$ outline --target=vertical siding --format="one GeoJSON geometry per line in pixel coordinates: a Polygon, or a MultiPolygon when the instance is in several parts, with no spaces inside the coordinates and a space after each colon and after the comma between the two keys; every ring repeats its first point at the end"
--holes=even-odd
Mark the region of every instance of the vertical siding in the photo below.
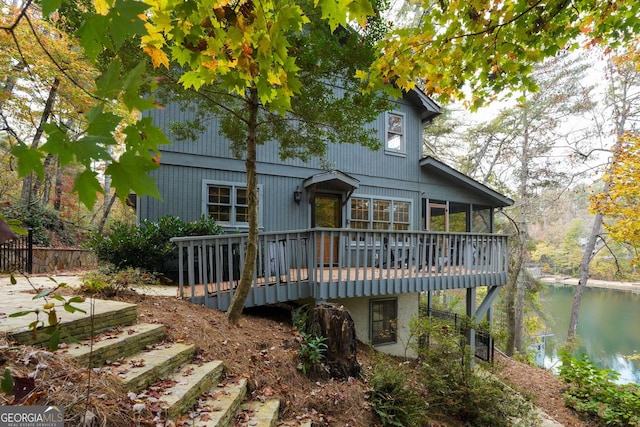
{"type": "Polygon", "coordinates": [[[262,210],[263,214],[265,231],[297,230],[307,228],[309,224],[310,207],[303,190],[303,200],[297,205],[293,200],[293,194],[297,185],[301,184],[300,179],[268,175],[261,175],[258,182],[263,185],[263,203],[262,210]]]}
{"type": "MultiPolygon", "coordinates": [[[[331,145],[326,158],[335,165],[336,169],[352,174],[381,177],[395,180],[418,181],[420,172],[417,163],[421,156],[422,143],[421,136],[422,125],[417,111],[410,105],[401,99],[393,103],[392,110],[404,113],[406,122],[405,126],[407,155],[403,156],[386,155],[383,148],[377,151],[362,147],[358,141],[347,141],[342,144],[331,145]],[[408,163],[415,167],[407,167],[408,163]]],[[[219,134],[218,121],[212,120],[206,130],[193,141],[177,141],[169,131],[172,123],[184,121],[193,117],[193,112],[182,109],[176,104],[167,104],[164,109],[158,109],[147,113],[165,132],[174,143],[160,148],[164,151],[186,153],[205,156],[232,158],[229,142],[219,134]]],[[[320,162],[316,159],[306,163],[296,159],[280,160],[278,153],[278,146],[276,142],[270,142],[258,148],[259,162],[276,165],[285,165],[320,169],[320,162]]],[[[381,114],[377,121],[368,125],[383,142],[385,134],[385,115],[381,114]]]]}
{"type": "MultiPolygon", "coordinates": [[[[202,215],[202,188],[204,180],[246,183],[246,175],[240,172],[177,166],[179,165],[164,165],[150,175],[155,179],[160,190],[162,199],[157,199],[147,196],[140,198],[140,217],[156,221],[161,216],[174,215],[187,221],[196,220],[202,215]]],[[[299,205],[293,202],[293,193],[297,186],[301,183],[299,179],[268,175],[259,175],[258,182],[262,191],[261,215],[263,220],[262,226],[265,231],[275,231],[307,228],[309,224],[310,209],[305,194],[302,201],[299,205]]]]}
{"type": "MultiPolygon", "coordinates": [[[[480,203],[476,194],[468,189],[454,186],[442,178],[428,174],[418,166],[422,148],[422,125],[418,112],[413,106],[401,99],[393,103],[392,111],[402,112],[405,116],[406,156],[385,155],[384,148],[374,152],[356,143],[335,144],[330,147],[327,158],[335,167],[359,180],[361,186],[352,194],[377,197],[412,200],[412,229],[421,229],[421,201],[422,197],[480,203]]],[[[150,175],[155,178],[161,193],[162,201],[144,196],[140,201],[140,217],[155,220],[164,215],[176,215],[186,220],[196,220],[202,213],[202,183],[204,179],[244,183],[246,179],[244,172],[244,162],[233,158],[229,149],[229,142],[219,135],[216,122],[212,121],[210,127],[194,141],[185,141],[162,147],[168,162],[163,161],[161,168],[150,175]]],[[[303,180],[321,171],[319,161],[315,159],[306,163],[295,159],[280,161],[276,143],[268,143],[258,148],[258,182],[262,188],[261,224],[263,231],[277,231],[307,228],[310,224],[309,194],[302,188],[303,180]],[[293,202],[293,193],[298,185],[303,192],[303,201],[298,205],[293,202]]],[[[150,113],[155,121],[168,132],[171,123],[183,121],[192,116],[192,112],[180,109],[176,104],[168,104],[164,110],[155,110],[150,113]]],[[[385,116],[383,113],[371,126],[383,142],[385,134],[385,116]]],[[[348,217],[348,206],[344,206],[344,219],[348,217]]]]}

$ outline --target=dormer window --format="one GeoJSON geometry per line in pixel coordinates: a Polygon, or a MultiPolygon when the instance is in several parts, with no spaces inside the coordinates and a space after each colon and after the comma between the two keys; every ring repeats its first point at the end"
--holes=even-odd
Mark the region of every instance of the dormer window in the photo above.
{"type": "Polygon", "coordinates": [[[405,118],[402,113],[388,112],[386,115],[386,138],[385,151],[389,153],[398,153],[403,154],[406,152],[405,143],[405,118]]]}

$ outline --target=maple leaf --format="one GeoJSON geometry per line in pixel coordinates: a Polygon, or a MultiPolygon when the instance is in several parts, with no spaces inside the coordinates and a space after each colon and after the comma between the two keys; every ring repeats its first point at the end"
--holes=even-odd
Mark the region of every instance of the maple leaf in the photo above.
{"type": "Polygon", "coordinates": [[[156,68],[162,65],[166,68],[169,68],[169,59],[166,53],[161,49],[151,46],[147,46],[142,50],[151,58],[153,66],[156,68]]]}
{"type": "Polygon", "coordinates": [[[87,169],[86,170],[76,175],[74,183],[73,191],[77,192],[80,199],[85,205],[91,208],[93,207],[98,197],[97,194],[103,192],[103,189],[96,177],[97,177],[97,173],[87,169]]]}

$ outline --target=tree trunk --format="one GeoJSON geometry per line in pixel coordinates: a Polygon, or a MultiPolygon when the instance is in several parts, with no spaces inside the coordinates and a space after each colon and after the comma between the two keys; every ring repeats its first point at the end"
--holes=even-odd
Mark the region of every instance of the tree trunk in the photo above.
{"type": "MultiPolygon", "coordinates": [[[[44,183],[51,182],[50,174],[52,172],[50,167],[55,157],[50,153],[48,153],[43,163],[44,171],[44,183]]],[[[43,181],[40,177],[36,176],[33,184],[32,193],[33,198],[37,198],[40,189],[43,185],[43,181]]],[[[49,201],[48,192],[45,184],[45,188],[43,191],[42,204],[46,205],[49,201]]]]}
{"type": "Polygon", "coordinates": [[[513,269],[509,269],[509,281],[505,287],[507,292],[506,301],[507,323],[507,340],[505,352],[508,356],[512,356],[516,351],[516,341],[522,341],[516,338],[518,334],[517,325],[518,324],[516,310],[516,296],[518,292],[518,276],[520,276],[520,270],[522,267],[521,257],[516,255],[513,269]]]}
{"type": "MultiPolygon", "coordinates": [[[[111,209],[117,197],[117,193],[114,193],[108,200],[108,201],[105,205],[101,219],[96,231],[99,233],[102,233],[107,220],[111,209]]],[[[107,199],[107,195],[105,193],[105,199],[107,199]]]]}
{"type": "Polygon", "coordinates": [[[236,289],[227,312],[227,321],[235,326],[238,322],[243,310],[244,304],[253,284],[256,263],[258,243],[258,196],[256,162],[257,158],[257,123],[259,103],[258,102],[257,91],[254,87],[249,90],[249,100],[248,105],[249,111],[246,156],[245,164],[247,179],[247,187],[249,228],[243,268],[239,284],[236,289]]]}
{"type": "Polygon", "coordinates": [[[507,355],[512,356],[517,351],[521,351],[522,343],[522,331],[524,311],[524,287],[525,285],[522,272],[526,250],[526,236],[518,224],[509,216],[503,212],[503,213],[512,224],[517,231],[515,238],[516,242],[509,246],[514,248],[513,253],[511,257],[512,261],[509,268],[509,275],[508,282],[506,286],[506,318],[507,338],[505,351],[507,355]]]}
{"type": "Polygon", "coordinates": [[[520,208],[519,216],[517,257],[516,261],[515,280],[514,325],[514,350],[521,353],[522,349],[524,322],[525,276],[523,270],[526,266],[527,244],[529,239],[528,230],[531,206],[531,178],[530,180],[532,157],[532,150],[528,116],[528,104],[525,103],[522,119],[525,125],[522,142],[521,153],[521,164],[519,180],[519,199],[520,208]]]}
{"type": "Polygon", "coordinates": [[[598,236],[600,232],[602,220],[602,214],[596,213],[590,235],[584,250],[580,265],[580,278],[578,284],[575,289],[570,319],[567,336],[567,341],[572,342],[576,335],[579,317],[579,311],[583,292],[588,280],[590,272],[590,264],[594,255],[598,236]]]}
{"type": "Polygon", "coordinates": [[[54,209],[59,213],[61,209],[62,185],[62,181],[63,169],[59,157],[58,157],[56,173],[55,187],[54,194],[54,209]]]}
{"type": "Polygon", "coordinates": [[[346,379],[359,376],[361,367],[356,358],[357,342],[354,322],[348,311],[343,307],[330,304],[324,304],[315,307],[309,311],[306,330],[312,335],[326,338],[327,349],[325,353],[323,363],[328,369],[331,378],[346,379]]]}
{"type": "MultiPolygon", "coordinates": [[[[32,141],[31,148],[34,149],[38,147],[41,138],[44,131],[43,127],[47,122],[52,112],[57,92],[60,82],[60,80],[56,77],[53,82],[42,114],[40,122],[32,141]]],[[[24,205],[29,205],[31,201],[33,174],[30,174],[23,179],[23,182],[21,194],[21,203],[24,205]]]]}
{"type": "Polygon", "coordinates": [[[523,352],[524,315],[525,294],[526,282],[525,277],[526,275],[523,266],[522,260],[519,264],[519,268],[516,279],[516,295],[514,309],[515,315],[515,319],[514,329],[515,333],[514,338],[514,342],[515,350],[519,353],[523,352]]]}

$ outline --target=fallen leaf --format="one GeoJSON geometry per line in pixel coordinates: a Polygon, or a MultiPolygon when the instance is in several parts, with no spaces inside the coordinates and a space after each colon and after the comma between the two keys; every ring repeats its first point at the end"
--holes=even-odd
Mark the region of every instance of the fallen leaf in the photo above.
{"type": "Polygon", "coordinates": [[[14,396],[16,402],[20,401],[27,396],[34,390],[35,386],[35,378],[23,377],[13,377],[14,387],[12,393],[14,396]]]}
{"type": "Polygon", "coordinates": [[[135,360],[131,360],[129,363],[131,367],[144,367],[145,365],[145,361],[142,359],[139,359],[135,360]]]}

